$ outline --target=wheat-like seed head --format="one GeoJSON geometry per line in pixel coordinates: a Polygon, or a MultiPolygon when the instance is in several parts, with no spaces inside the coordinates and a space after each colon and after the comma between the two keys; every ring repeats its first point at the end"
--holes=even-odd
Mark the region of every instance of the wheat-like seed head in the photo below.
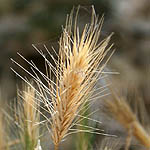
{"type": "MultiPolygon", "coordinates": [[[[32,68],[33,74],[28,71],[15,61],[12,59],[13,62],[31,76],[36,83],[37,83],[38,89],[36,92],[46,107],[40,106],[43,111],[48,113],[52,116],[49,118],[43,114],[42,114],[47,120],[50,124],[50,128],[48,127],[51,134],[52,140],[55,146],[55,149],[57,150],[60,143],[67,135],[69,135],[68,131],[76,124],[72,122],[77,121],[76,117],[80,117],[84,118],[85,116],[79,115],[79,111],[83,109],[84,104],[91,98],[87,99],[90,94],[97,80],[100,76],[106,64],[110,57],[105,60],[107,61],[102,62],[108,51],[111,49],[112,45],[108,47],[111,35],[99,43],[99,39],[102,25],[104,17],[100,19],[97,17],[93,7],[92,13],[91,24],[86,24],[83,30],[80,34],[77,24],[78,13],[79,9],[78,9],[74,20],[73,17],[74,11],[71,12],[70,16],[67,16],[66,25],[59,41],[59,55],[53,48],[53,52],[57,55],[58,59],[54,58],[50,52],[44,44],[46,50],[53,60],[55,65],[52,65],[43,52],[34,45],[33,46],[42,56],[45,60],[46,74],[42,73],[34,63],[27,60],[20,54],[18,55],[29,64],[32,68]],[[40,75],[44,80],[44,82],[42,81],[40,75]]],[[[20,75],[13,69],[12,69],[17,75],[27,83],[34,89],[35,89],[28,81],[20,75]]],[[[77,130],[73,133],[78,132],[77,130]]]]}
{"type": "MultiPolygon", "coordinates": [[[[72,33],[72,29],[73,19],[72,21],[73,11],[67,19],[65,28],[59,42],[60,49],[59,50],[59,56],[57,64],[56,75],[56,92],[55,96],[52,96],[52,101],[54,114],[52,114],[51,128],[52,134],[52,139],[56,148],[61,141],[66,135],[70,128],[74,119],[80,108],[86,101],[86,97],[88,96],[88,92],[91,90],[95,83],[98,76],[102,72],[103,66],[100,69],[99,66],[106,54],[107,53],[106,48],[111,37],[106,38],[100,45],[98,41],[100,34],[102,22],[104,21],[102,17],[100,21],[96,16],[93,8],[92,20],[90,25],[86,25],[80,37],[79,30],[77,26],[77,19],[76,17],[72,33]]],[[[51,82],[49,86],[51,87],[51,82]]],[[[76,16],[77,18],[77,13],[76,16]]]]}
{"type": "Polygon", "coordinates": [[[146,132],[139,122],[138,121],[136,117],[129,106],[126,102],[126,101],[120,98],[118,98],[114,93],[114,96],[112,100],[107,100],[106,102],[106,106],[110,112],[113,117],[126,129],[129,131],[131,131],[131,134],[135,136],[135,138],[139,140],[139,142],[145,146],[145,147],[150,148],[150,137],[146,132]]]}

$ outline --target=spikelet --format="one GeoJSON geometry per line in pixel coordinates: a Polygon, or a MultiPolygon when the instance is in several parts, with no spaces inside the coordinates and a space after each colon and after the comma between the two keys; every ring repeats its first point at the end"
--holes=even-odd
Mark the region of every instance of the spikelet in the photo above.
{"type": "MultiPolygon", "coordinates": [[[[58,146],[69,130],[71,128],[73,120],[74,120],[78,112],[86,101],[86,97],[88,96],[88,92],[91,90],[95,83],[104,66],[103,65],[100,69],[99,66],[105,56],[107,52],[105,49],[108,44],[110,37],[104,40],[101,44],[97,43],[100,35],[101,27],[103,19],[99,20],[95,13],[93,8],[92,20],[90,25],[86,25],[80,38],[79,31],[77,24],[77,13],[76,15],[74,29],[72,34],[72,30],[71,32],[73,22],[72,18],[73,12],[71,14],[67,19],[65,28],[59,42],[59,58],[57,63],[56,76],[56,82],[55,89],[56,87],[56,92],[55,96],[52,96],[52,102],[53,106],[52,113],[53,111],[51,122],[51,127],[52,139],[54,143],[56,150],[58,149],[58,146]]],[[[52,85],[52,81],[49,85],[51,87],[52,85]]]]}
{"type": "MultiPolygon", "coordinates": [[[[46,109],[42,107],[40,108],[49,113],[51,117],[44,116],[50,124],[48,128],[51,134],[52,140],[55,146],[55,150],[57,150],[60,143],[67,135],[69,135],[68,131],[76,124],[72,123],[79,117],[79,112],[83,107],[86,102],[90,99],[89,94],[94,86],[97,80],[100,76],[105,66],[111,55],[103,62],[104,57],[106,56],[108,51],[111,49],[112,45],[108,47],[109,40],[110,42],[111,35],[99,43],[99,39],[102,25],[104,17],[100,19],[95,15],[94,7],[92,10],[92,16],[90,24],[86,24],[81,34],[80,35],[79,29],[77,26],[77,22],[79,7],[73,20],[74,12],[73,10],[69,16],[67,16],[65,28],[64,27],[63,32],[59,41],[59,55],[53,48],[53,52],[57,55],[58,59],[54,58],[45,45],[44,46],[46,50],[56,65],[51,64],[51,63],[43,53],[43,52],[34,45],[33,46],[42,56],[44,58],[46,66],[46,75],[42,73],[34,63],[27,60],[20,54],[18,55],[29,64],[32,68],[33,74],[28,71],[15,61],[12,58],[12,62],[21,68],[32,77],[37,84],[38,89],[37,93],[46,108],[46,109]],[[39,76],[40,74],[44,80],[44,83],[39,76]]],[[[12,69],[18,76],[26,82],[33,88],[34,88],[28,81],[20,75],[13,69],[12,69]]],[[[77,130],[73,133],[78,132],[77,130]]]]}
{"type": "Polygon", "coordinates": [[[18,120],[18,125],[20,129],[19,132],[23,149],[31,150],[35,150],[34,149],[37,143],[39,135],[39,126],[37,125],[39,121],[39,115],[37,102],[35,93],[34,89],[33,89],[27,85],[25,85],[24,90],[21,92],[18,91],[18,100],[16,116],[16,120],[18,120]]]}
{"type": "Polygon", "coordinates": [[[130,134],[135,136],[135,137],[141,144],[147,148],[150,148],[150,137],[138,121],[136,117],[132,111],[129,106],[126,102],[126,101],[120,98],[118,98],[114,93],[114,96],[112,100],[107,100],[106,102],[106,106],[113,117],[129,132],[130,132],[130,134]]]}

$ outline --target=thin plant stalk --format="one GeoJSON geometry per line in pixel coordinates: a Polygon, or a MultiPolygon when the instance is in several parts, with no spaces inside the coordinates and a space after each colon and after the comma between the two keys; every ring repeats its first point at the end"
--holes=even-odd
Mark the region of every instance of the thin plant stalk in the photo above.
{"type": "Polygon", "coordinates": [[[18,125],[20,129],[19,132],[23,149],[28,150],[34,150],[35,146],[36,147],[39,135],[39,124],[38,126],[39,120],[39,112],[36,98],[36,94],[34,90],[35,89],[33,89],[27,85],[25,85],[24,90],[21,92],[18,91],[18,97],[17,112],[16,112],[18,119],[18,125]]]}

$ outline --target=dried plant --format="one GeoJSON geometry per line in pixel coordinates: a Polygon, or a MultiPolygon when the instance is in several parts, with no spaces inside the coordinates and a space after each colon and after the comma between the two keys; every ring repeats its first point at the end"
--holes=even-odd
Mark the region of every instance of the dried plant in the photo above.
{"type": "Polygon", "coordinates": [[[107,100],[105,104],[111,114],[126,130],[127,128],[127,131],[129,135],[127,139],[127,147],[130,145],[128,145],[130,142],[132,134],[141,144],[147,148],[150,148],[150,137],[145,130],[138,121],[135,115],[130,108],[126,101],[118,97],[114,94],[113,99],[111,100],[107,100]]]}
{"type": "Polygon", "coordinates": [[[1,96],[0,95],[0,150],[9,150],[8,137],[7,124],[6,123],[4,111],[5,105],[4,101],[3,104],[1,100],[2,100],[1,96]]]}
{"type": "MultiPolygon", "coordinates": [[[[6,146],[5,137],[5,133],[4,130],[5,132],[4,127],[3,120],[2,113],[0,110],[0,150],[4,150],[5,146],[6,146]]],[[[0,107],[1,107],[1,106],[0,105],[0,107]]]]}
{"type": "Polygon", "coordinates": [[[51,105],[46,99],[46,103],[50,105],[48,109],[51,114],[51,134],[54,145],[56,150],[57,150],[59,145],[62,140],[67,134],[69,130],[72,126],[72,124],[79,111],[85,103],[88,97],[88,93],[93,87],[99,75],[102,71],[104,66],[102,65],[99,69],[99,66],[106,54],[107,53],[106,48],[111,37],[109,37],[101,43],[97,44],[100,34],[102,22],[103,18],[99,21],[95,14],[93,9],[92,20],[90,26],[86,25],[80,38],[79,31],[77,24],[77,13],[76,16],[73,34],[72,31],[72,26],[73,22],[72,19],[73,13],[67,19],[65,28],[59,42],[59,48],[60,46],[59,52],[58,61],[54,61],[58,69],[54,70],[56,76],[56,80],[55,84],[50,78],[49,83],[49,87],[51,95],[51,101],[52,99],[51,105]]]}
{"type": "MultiPolygon", "coordinates": [[[[97,17],[93,7],[92,14],[91,24],[86,24],[80,36],[79,28],[77,27],[78,9],[74,19],[73,20],[74,11],[71,12],[70,16],[67,16],[66,25],[59,41],[59,55],[53,48],[53,52],[57,55],[58,59],[55,59],[48,50],[44,44],[44,46],[48,53],[56,65],[52,65],[46,57],[41,50],[39,50],[34,44],[33,47],[44,57],[47,75],[43,74],[36,66],[33,62],[27,61],[23,56],[19,54],[25,61],[29,63],[32,67],[33,74],[28,71],[15,61],[13,59],[12,61],[30,75],[34,79],[37,84],[38,88],[37,93],[41,98],[46,108],[42,107],[40,108],[49,113],[51,117],[44,116],[50,124],[48,127],[56,150],[58,149],[60,143],[66,136],[72,133],[81,132],[89,132],[94,133],[93,129],[89,127],[87,130],[72,129],[72,127],[81,121],[85,117],[79,114],[80,110],[82,110],[87,101],[91,100],[90,96],[93,88],[98,78],[101,77],[102,72],[106,64],[110,57],[108,57],[104,62],[103,60],[112,46],[108,47],[111,35],[99,43],[99,39],[102,25],[103,21],[103,17],[100,19],[97,17]],[[39,74],[44,78],[44,82],[40,79],[39,74]],[[44,84],[46,80],[47,84],[44,84]],[[67,132],[72,131],[71,133],[67,132]]],[[[24,78],[12,69],[12,70],[26,82],[34,89],[34,87],[24,78]]],[[[32,130],[32,124],[25,122],[31,129],[27,130],[32,130]]],[[[31,108],[29,106],[29,110],[25,110],[29,112],[31,108]]],[[[30,113],[30,117],[28,119],[32,119],[30,113]]]]}
{"type": "Polygon", "coordinates": [[[20,128],[19,132],[23,149],[28,150],[34,150],[35,147],[37,143],[39,135],[39,124],[38,124],[40,120],[39,112],[36,98],[36,94],[34,90],[35,89],[33,89],[27,85],[26,84],[23,91],[18,91],[18,98],[16,112],[16,119],[18,123],[18,127],[20,128]]]}

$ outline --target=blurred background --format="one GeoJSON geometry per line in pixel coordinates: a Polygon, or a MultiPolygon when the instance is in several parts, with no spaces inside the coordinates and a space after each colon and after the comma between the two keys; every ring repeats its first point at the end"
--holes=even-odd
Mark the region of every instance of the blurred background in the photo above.
{"type": "MultiPolygon", "coordinates": [[[[148,109],[150,102],[150,31],[150,0],[75,0],[77,1],[69,0],[42,0],[44,1],[36,0],[0,0],[0,89],[2,98],[12,100],[16,94],[16,88],[20,82],[20,80],[10,69],[10,67],[15,68],[10,59],[12,58],[26,67],[27,63],[23,62],[17,54],[17,52],[21,53],[28,60],[33,60],[39,68],[44,70],[44,62],[40,55],[36,52],[32,46],[34,43],[38,48],[45,43],[50,50],[51,45],[57,48],[59,39],[62,29],[62,27],[65,23],[66,16],[72,10],[73,6],[81,5],[81,13],[80,13],[82,24],[84,24],[90,21],[91,11],[91,5],[94,5],[96,13],[100,15],[105,14],[105,20],[102,30],[101,37],[104,38],[113,32],[115,33],[112,38],[111,43],[115,43],[114,47],[116,50],[107,67],[111,70],[120,73],[117,75],[112,75],[111,80],[119,92],[123,95],[131,99],[135,99],[137,97],[141,97],[144,101],[148,109]]],[[[21,70],[17,70],[20,74],[25,75],[21,70]]]]}
{"type": "Polygon", "coordinates": [[[138,88],[142,91],[146,99],[150,99],[149,88],[149,79],[150,49],[150,4],[149,0],[79,0],[75,1],[67,0],[45,0],[41,1],[37,0],[1,0],[0,3],[0,85],[2,98],[3,97],[13,98],[16,90],[16,80],[20,80],[11,72],[10,68],[12,65],[10,58],[17,59],[15,60],[20,61],[20,59],[16,53],[19,52],[29,60],[35,60],[39,65],[42,64],[41,56],[32,48],[31,44],[41,45],[46,43],[50,47],[57,44],[62,28],[61,26],[65,24],[66,15],[70,13],[71,9],[75,6],[81,5],[81,9],[85,10],[83,14],[79,14],[83,17],[82,23],[87,23],[87,20],[90,21],[91,9],[91,5],[94,5],[97,14],[101,15],[105,13],[105,19],[104,24],[102,30],[101,38],[108,36],[111,32],[115,33],[112,39],[112,43],[116,43],[115,44],[116,51],[109,63],[111,70],[116,71],[120,73],[120,75],[115,75],[114,77],[119,84],[120,88],[126,89],[131,87],[131,85],[138,88]]]}
{"type": "Polygon", "coordinates": [[[120,75],[115,76],[116,79],[119,84],[120,88],[126,89],[132,86],[135,86],[141,90],[144,94],[146,99],[150,99],[149,88],[149,79],[150,49],[150,4],[149,0],[78,0],[74,1],[68,0],[45,0],[41,1],[37,0],[1,0],[0,3],[0,86],[2,98],[3,97],[13,98],[16,90],[16,80],[19,80],[12,72],[10,69],[12,66],[10,59],[11,58],[15,59],[19,62],[19,59],[16,53],[19,52],[29,60],[39,60],[36,62],[40,64],[41,56],[32,48],[31,44],[36,44],[41,45],[47,43],[50,48],[52,44],[56,45],[62,30],[61,25],[64,25],[67,13],[69,14],[74,5],[76,7],[81,4],[81,9],[85,10],[82,17],[83,18],[82,22],[90,21],[91,9],[89,9],[93,4],[97,14],[101,15],[105,13],[105,20],[102,31],[102,37],[108,36],[112,32],[116,33],[112,36],[112,41],[115,45],[116,51],[109,63],[110,68],[114,71],[118,71],[120,75]],[[122,81],[120,82],[118,80],[122,81]]]}

